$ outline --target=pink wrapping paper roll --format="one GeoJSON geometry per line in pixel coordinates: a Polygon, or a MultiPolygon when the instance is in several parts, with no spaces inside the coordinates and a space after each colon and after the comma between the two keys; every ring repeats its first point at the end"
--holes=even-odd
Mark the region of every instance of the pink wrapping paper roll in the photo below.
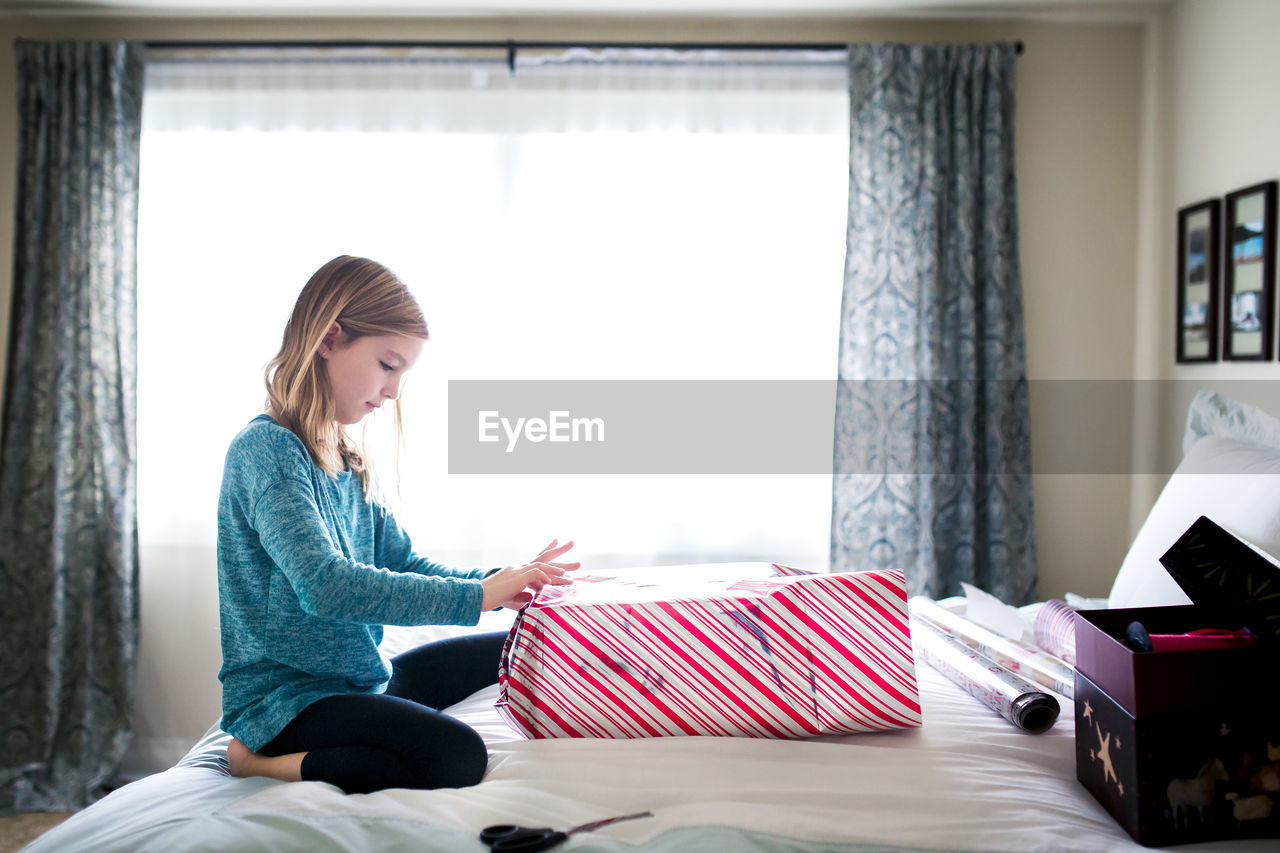
{"type": "Polygon", "coordinates": [[[1075,610],[1062,601],[1052,599],[1045,602],[1037,614],[1034,625],[1036,645],[1072,665],[1076,663],[1075,648],[1075,610]]]}

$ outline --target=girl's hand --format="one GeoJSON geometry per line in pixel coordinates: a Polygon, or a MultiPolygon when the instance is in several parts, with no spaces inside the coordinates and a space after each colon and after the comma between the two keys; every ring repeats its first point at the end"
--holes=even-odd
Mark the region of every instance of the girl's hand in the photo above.
{"type": "Polygon", "coordinates": [[[484,592],[481,607],[482,612],[503,607],[518,609],[531,601],[534,593],[547,584],[563,585],[572,583],[571,579],[564,576],[565,570],[549,563],[531,563],[516,567],[509,566],[488,576],[481,581],[484,592]]]}
{"type": "Polygon", "coordinates": [[[573,583],[565,574],[580,567],[580,563],[550,562],[573,546],[573,541],[557,546],[554,540],[530,562],[518,567],[509,566],[492,574],[481,581],[484,591],[481,608],[485,611],[503,607],[518,609],[531,601],[534,593],[547,584],[566,585],[573,583]]]}
{"type": "Polygon", "coordinates": [[[553,539],[551,543],[535,556],[531,562],[535,563],[544,562],[567,571],[571,571],[580,568],[580,562],[554,562],[555,558],[561,556],[573,547],[575,543],[571,540],[561,545],[557,545],[557,540],[553,539]]]}

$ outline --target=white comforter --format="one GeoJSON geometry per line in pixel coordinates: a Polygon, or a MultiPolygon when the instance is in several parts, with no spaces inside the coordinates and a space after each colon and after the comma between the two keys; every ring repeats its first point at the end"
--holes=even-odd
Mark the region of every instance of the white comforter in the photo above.
{"type": "MultiPolygon", "coordinates": [[[[925,724],[922,729],[796,741],[737,738],[673,738],[634,740],[523,740],[493,710],[497,687],[480,692],[451,710],[482,733],[492,752],[483,783],[470,789],[426,791],[396,790],[349,797],[325,783],[285,783],[227,777],[224,758],[227,736],[213,729],[178,767],[121,789],[36,842],[29,850],[288,850],[307,851],[392,849],[484,851],[476,833],[494,822],[565,828],[609,816],[649,810],[655,815],[571,838],[565,850],[626,850],[635,845],[657,850],[899,850],[1096,851],[1141,850],[1075,780],[1072,705],[1063,698],[1060,721],[1044,735],[1023,734],[923,664],[918,666],[925,724]]],[[[1177,850],[1275,850],[1273,840],[1181,846],[1177,850]]]]}

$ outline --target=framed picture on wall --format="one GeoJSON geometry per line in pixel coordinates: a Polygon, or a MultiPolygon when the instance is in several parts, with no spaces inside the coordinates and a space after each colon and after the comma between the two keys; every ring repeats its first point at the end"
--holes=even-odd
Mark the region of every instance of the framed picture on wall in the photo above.
{"type": "Polygon", "coordinates": [[[1212,362],[1217,360],[1219,239],[1221,202],[1216,198],[1182,208],[1178,211],[1177,316],[1176,360],[1180,363],[1212,362]]]}
{"type": "Polygon", "coordinates": [[[1223,309],[1223,358],[1233,360],[1270,360],[1273,346],[1274,324],[1277,181],[1270,181],[1233,192],[1226,196],[1223,309]]]}

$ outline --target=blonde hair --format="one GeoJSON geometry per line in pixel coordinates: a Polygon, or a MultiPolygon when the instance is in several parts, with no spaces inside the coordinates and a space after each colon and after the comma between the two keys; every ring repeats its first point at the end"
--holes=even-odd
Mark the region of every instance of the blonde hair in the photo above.
{"type": "MultiPolygon", "coordinates": [[[[299,437],[317,466],[333,477],[345,466],[360,477],[367,501],[382,497],[376,473],[370,465],[365,432],[357,446],[343,427],[338,424],[328,376],[318,352],[325,335],[336,321],[341,326],[345,343],[366,336],[395,335],[427,340],[428,332],[421,308],[402,281],[386,267],[370,259],[344,255],[327,262],[314,273],[301,291],[285,330],[280,351],[267,365],[265,379],[269,402],[276,420],[299,437]]],[[[402,413],[398,397],[392,406],[397,452],[403,442],[402,413]]]]}

